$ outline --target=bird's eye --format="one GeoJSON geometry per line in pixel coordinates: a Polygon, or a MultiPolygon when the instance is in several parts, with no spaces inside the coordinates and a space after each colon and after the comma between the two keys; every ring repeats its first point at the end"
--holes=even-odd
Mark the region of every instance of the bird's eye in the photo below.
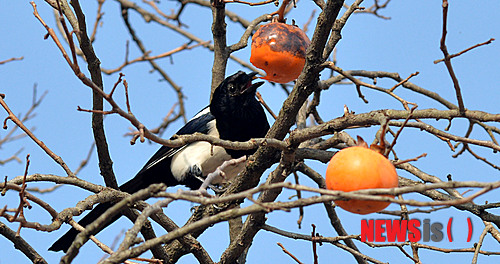
{"type": "Polygon", "coordinates": [[[231,93],[235,93],[236,91],[236,86],[233,84],[229,84],[228,87],[229,92],[231,93]]]}

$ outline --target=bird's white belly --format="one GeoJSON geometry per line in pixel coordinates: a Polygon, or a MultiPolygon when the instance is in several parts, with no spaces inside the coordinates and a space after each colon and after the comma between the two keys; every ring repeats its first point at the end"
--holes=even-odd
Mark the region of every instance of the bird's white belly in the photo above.
{"type": "MultiPolygon", "coordinates": [[[[223,162],[231,159],[231,156],[226,152],[224,148],[217,146],[213,146],[207,142],[196,142],[191,144],[174,156],[171,163],[171,170],[174,177],[179,181],[183,181],[188,174],[190,169],[193,165],[197,165],[202,171],[203,178],[205,177],[210,173],[214,172],[223,162]]],[[[243,168],[245,164],[241,163],[236,165],[228,166],[224,171],[226,175],[225,179],[219,177],[210,183],[214,184],[218,184],[231,179],[239,173],[243,168]]]]}

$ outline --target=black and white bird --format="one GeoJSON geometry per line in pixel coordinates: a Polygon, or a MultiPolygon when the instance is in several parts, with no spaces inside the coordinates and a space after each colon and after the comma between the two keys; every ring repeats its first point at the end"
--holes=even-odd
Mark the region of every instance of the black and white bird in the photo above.
{"type": "MultiPolygon", "coordinates": [[[[246,141],[252,138],[263,138],[269,129],[269,125],[263,108],[255,97],[257,88],[264,82],[251,83],[257,73],[253,72],[249,74],[239,71],[228,77],[215,89],[209,106],[203,109],[181,128],[175,135],[199,133],[215,136],[225,140],[238,141],[246,141]]],[[[184,185],[192,189],[198,189],[201,185],[203,180],[209,173],[213,172],[225,161],[253,154],[255,150],[232,150],[217,146],[213,146],[207,142],[196,142],[176,148],[163,146],[155,153],[141,170],[137,173],[135,177],[119,187],[121,191],[132,193],[147,187],[154,183],[164,183],[168,186],[184,185]]],[[[52,245],[48,250],[66,252],[79,232],[73,228],[52,245]]],[[[97,206],[78,223],[84,227],[92,222],[113,205],[109,202],[97,206]]],[[[238,174],[243,168],[245,164],[231,166],[225,171],[226,179],[230,179],[238,174]]],[[[108,225],[117,220],[122,215],[118,215],[109,221],[108,225]]],[[[220,184],[220,179],[212,182],[212,184],[220,184]]]]}

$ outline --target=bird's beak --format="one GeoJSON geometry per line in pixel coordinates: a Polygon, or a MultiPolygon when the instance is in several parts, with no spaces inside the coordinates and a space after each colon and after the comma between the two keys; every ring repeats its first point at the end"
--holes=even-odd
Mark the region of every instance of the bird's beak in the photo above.
{"type": "Polygon", "coordinates": [[[259,73],[255,72],[252,72],[247,75],[249,78],[246,89],[244,89],[243,93],[251,92],[255,92],[259,86],[260,88],[260,86],[265,83],[263,82],[257,82],[252,84],[252,81],[258,78],[255,76],[259,73]]]}
{"type": "Polygon", "coordinates": [[[257,78],[256,75],[259,73],[257,72],[252,72],[246,75],[250,76],[248,77],[253,80],[257,78]]]}
{"type": "Polygon", "coordinates": [[[257,72],[252,72],[247,75],[253,80],[257,79],[259,77],[255,76],[259,73],[257,72]]]}

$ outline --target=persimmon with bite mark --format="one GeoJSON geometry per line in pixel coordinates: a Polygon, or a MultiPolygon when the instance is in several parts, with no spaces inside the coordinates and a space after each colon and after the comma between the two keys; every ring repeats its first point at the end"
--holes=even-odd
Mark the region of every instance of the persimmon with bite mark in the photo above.
{"type": "Polygon", "coordinates": [[[262,79],[278,83],[287,83],[296,79],[300,74],[304,66],[306,50],[310,43],[310,40],[302,30],[296,26],[278,22],[274,22],[261,26],[252,37],[251,53],[250,62],[255,66],[265,71],[266,75],[262,79]]]}
{"type": "MultiPolygon", "coordinates": [[[[326,181],[327,189],[348,192],[364,189],[381,188],[393,188],[398,186],[398,176],[392,163],[385,157],[381,154],[371,149],[361,146],[353,146],[342,150],[335,154],[329,162],[326,173],[326,181]]],[[[358,214],[367,214],[377,212],[382,210],[390,204],[390,202],[361,200],[352,199],[350,200],[337,200],[335,203],[340,207],[347,211],[358,214]]],[[[389,198],[394,196],[387,195],[389,198]]]]}

